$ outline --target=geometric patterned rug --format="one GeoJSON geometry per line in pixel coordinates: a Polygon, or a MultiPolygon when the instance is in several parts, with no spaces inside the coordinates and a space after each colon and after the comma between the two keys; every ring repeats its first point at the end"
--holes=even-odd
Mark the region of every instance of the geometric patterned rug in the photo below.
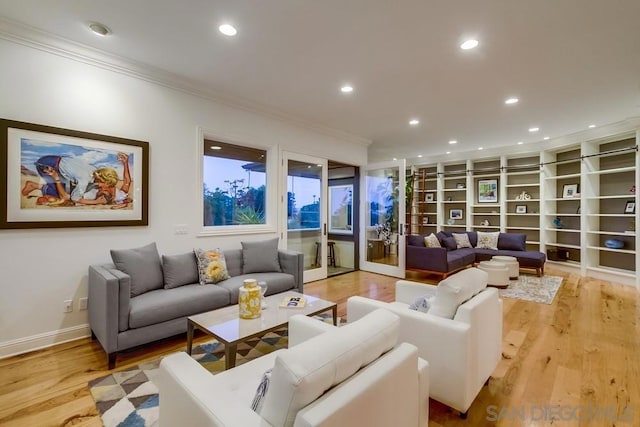
{"type": "Polygon", "coordinates": [[[563,278],[561,277],[545,275],[541,277],[533,276],[535,275],[520,274],[518,279],[514,280],[510,280],[508,288],[503,289],[499,289],[499,296],[504,297],[513,298],[547,304],[551,304],[553,301],[557,292],[562,284],[563,278]]]}
{"type": "MultiPolygon", "coordinates": [[[[152,361],[93,380],[88,384],[103,423],[105,427],[150,427],[158,425],[158,391],[153,382],[161,359],[152,361]]],[[[260,338],[255,338],[244,343],[238,344],[236,359],[236,366],[281,348],[286,348],[288,341],[288,329],[277,331],[271,332],[260,338]]],[[[214,374],[224,370],[224,345],[213,340],[193,348],[192,357],[214,374]]]]}

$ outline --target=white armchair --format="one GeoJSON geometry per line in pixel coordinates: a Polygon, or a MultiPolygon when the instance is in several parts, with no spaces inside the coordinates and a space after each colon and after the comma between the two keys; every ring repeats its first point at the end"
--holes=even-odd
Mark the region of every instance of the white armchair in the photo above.
{"type": "Polygon", "coordinates": [[[399,318],[387,310],[378,310],[362,319],[339,328],[302,315],[291,317],[289,324],[289,348],[271,353],[213,376],[184,352],[164,357],[155,381],[159,385],[159,424],[165,427],[177,425],[216,426],[340,426],[361,425],[385,427],[391,425],[414,426],[428,426],[428,363],[418,357],[415,346],[405,343],[397,344],[399,318]],[[260,413],[254,412],[251,405],[263,375],[268,368],[273,368],[260,413]]]}
{"type": "Polygon", "coordinates": [[[418,347],[419,356],[430,364],[430,397],[460,412],[462,417],[466,417],[466,413],[477,395],[492,374],[501,358],[502,332],[502,302],[499,298],[497,290],[493,288],[486,288],[486,274],[476,269],[468,269],[449,277],[446,282],[464,285],[471,280],[484,280],[484,289],[459,306],[452,319],[408,309],[408,306],[418,298],[430,293],[435,294],[436,288],[432,286],[408,281],[398,281],[396,285],[396,302],[387,303],[357,296],[349,298],[347,305],[347,317],[349,321],[355,321],[376,309],[385,308],[400,316],[399,341],[411,343],[418,347]]]}

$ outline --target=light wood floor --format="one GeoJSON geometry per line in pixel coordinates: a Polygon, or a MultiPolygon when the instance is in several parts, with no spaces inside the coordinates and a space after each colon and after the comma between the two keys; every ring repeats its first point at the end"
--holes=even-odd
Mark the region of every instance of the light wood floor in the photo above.
{"type": "MultiPolygon", "coordinates": [[[[430,404],[430,426],[606,426],[640,426],[640,339],[639,327],[640,307],[638,293],[631,287],[585,278],[549,269],[545,274],[565,276],[565,280],[552,305],[546,305],[504,298],[503,357],[489,383],[480,393],[470,408],[468,420],[461,420],[454,412],[432,400],[430,404]],[[549,405],[578,405],[612,411],[609,416],[622,418],[628,422],[586,421],[543,421],[540,411],[549,405]],[[493,421],[504,408],[512,417],[503,412],[501,420],[493,421]]],[[[101,422],[87,386],[88,381],[108,374],[106,357],[99,345],[88,338],[0,361],[0,426],[64,426],[69,425],[100,426],[101,422]]],[[[395,278],[363,272],[354,272],[306,285],[304,292],[339,302],[339,315],[345,316],[347,298],[352,295],[361,295],[386,301],[393,300],[395,278]]],[[[185,337],[176,337],[128,353],[118,358],[116,369],[122,369],[185,348],[185,337]]],[[[424,278],[413,273],[410,279],[419,280],[424,278]]]]}

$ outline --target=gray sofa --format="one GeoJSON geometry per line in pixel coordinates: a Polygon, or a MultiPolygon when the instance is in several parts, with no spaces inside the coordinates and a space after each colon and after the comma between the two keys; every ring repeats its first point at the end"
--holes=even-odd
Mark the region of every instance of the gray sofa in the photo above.
{"type": "Polygon", "coordinates": [[[273,257],[278,257],[272,269],[273,262],[260,265],[253,265],[248,273],[244,260],[247,253],[240,249],[223,251],[230,278],[214,284],[201,285],[199,281],[197,257],[193,252],[172,256],[162,256],[162,264],[154,244],[131,251],[142,250],[134,253],[126,266],[119,264],[112,250],[113,264],[90,265],[88,274],[89,318],[93,338],[98,340],[107,354],[109,370],[115,367],[117,353],[140,345],[186,332],[187,328],[187,317],[233,304],[237,304],[239,289],[247,278],[268,282],[267,296],[293,289],[303,293],[303,253],[273,248],[273,257]]]}
{"type": "Polygon", "coordinates": [[[544,273],[544,267],[546,260],[546,255],[538,251],[531,251],[526,249],[526,234],[516,233],[499,233],[496,249],[477,248],[478,234],[474,231],[460,232],[467,234],[472,247],[464,248],[457,248],[451,232],[441,231],[436,236],[443,247],[425,247],[425,235],[411,235],[407,237],[406,256],[406,269],[416,271],[438,274],[444,278],[450,274],[485,260],[489,260],[495,255],[511,256],[517,258],[521,268],[533,269],[539,277],[544,273]]]}

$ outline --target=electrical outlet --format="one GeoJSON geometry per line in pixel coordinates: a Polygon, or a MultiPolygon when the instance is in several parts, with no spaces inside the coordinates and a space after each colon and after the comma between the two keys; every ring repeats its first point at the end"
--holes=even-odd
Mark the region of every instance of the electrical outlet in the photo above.
{"type": "Polygon", "coordinates": [[[86,310],[87,308],[88,301],[88,297],[84,297],[79,299],[79,310],[86,310]]]}
{"type": "Polygon", "coordinates": [[[73,300],[64,300],[63,303],[63,312],[68,313],[73,311],[73,300]]]}

